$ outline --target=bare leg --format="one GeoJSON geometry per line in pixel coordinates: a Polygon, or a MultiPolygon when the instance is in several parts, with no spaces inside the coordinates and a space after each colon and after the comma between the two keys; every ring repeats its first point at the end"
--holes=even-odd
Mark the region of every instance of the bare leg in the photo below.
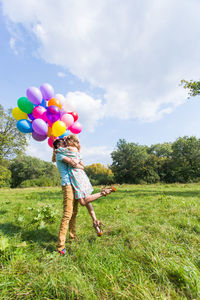
{"type": "Polygon", "coordinates": [[[96,231],[98,236],[101,236],[103,233],[101,229],[102,222],[101,224],[101,222],[97,220],[95,213],[95,212],[91,203],[87,203],[86,205],[86,209],[87,208],[89,213],[92,218],[93,222],[93,227],[94,227],[96,231]]]}
{"type": "Polygon", "coordinates": [[[104,187],[101,192],[90,195],[88,195],[84,198],[82,198],[78,199],[79,203],[83,206],[87,206],[85,205],[87,204],[94,201],[103,196],[106,196],[112,192],[113,192],[113,189],[112,188],[108,189],[110,188],[105,189],[104,187]]]}
{"type": "Polygon", "coordinates": [[[94,209],[93,208],[92,204],[88,203],[85,205],[94,223],[95,222],[97,221],[97,220],[94,209]]]}

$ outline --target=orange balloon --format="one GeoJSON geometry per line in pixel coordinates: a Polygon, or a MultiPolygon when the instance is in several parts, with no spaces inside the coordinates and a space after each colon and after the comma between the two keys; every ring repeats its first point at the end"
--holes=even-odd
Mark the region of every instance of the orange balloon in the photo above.
{"type": "Polygon", "coordinates": [[[55,98],[51,98],[48,102],[48,106],[50,106],[54,105],[60,108],[59,109],[63,108],[62,107],[61,101],[59,99],[55,98]]]}
{"type": "Polygon", "coordinates": [[[49,138],[52,134],[52,129],[49,125],[47,135],[49,138]]]}

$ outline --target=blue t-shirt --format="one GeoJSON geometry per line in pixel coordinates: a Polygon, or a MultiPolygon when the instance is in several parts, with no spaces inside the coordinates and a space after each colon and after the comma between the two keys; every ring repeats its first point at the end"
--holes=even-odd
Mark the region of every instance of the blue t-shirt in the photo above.
{"type": "Polygon", "coordinates": [[[57,167],[61,177],[61,184],[62,186],[66,185],[70,185],[71,184],[68,171],[68,166],[64,161],[63,163],[63,159],[65,156],[63,154],[59,153],[56,154],[56,159],[57,167]]]}

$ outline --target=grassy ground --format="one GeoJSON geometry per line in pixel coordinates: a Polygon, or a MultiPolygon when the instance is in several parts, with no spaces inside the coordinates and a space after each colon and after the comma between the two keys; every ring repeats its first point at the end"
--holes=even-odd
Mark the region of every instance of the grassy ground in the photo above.
{"type": "Polygon", "coordinates": [[[144,299],[200,299],[200,187],[197,183],[186,185],[120,185],[118,192],[95,202],[94,207],[97,215],[104,223],[104,234],[101,238],[97,237],[88,214],[84,207],[80,207],[77,222],[78,241],[65,245],[69,254],[65,257],[61,257],[54,251],[55,247],[62,209],[62,197],[60,188],[17,189],[13,190],[1,190],[0,207],[0,299],[144,299]],[[55,211],[58,210],[58,214],[54,216],[55,211]],[[53,223],[48,223],[52,219],[53,223]]]}

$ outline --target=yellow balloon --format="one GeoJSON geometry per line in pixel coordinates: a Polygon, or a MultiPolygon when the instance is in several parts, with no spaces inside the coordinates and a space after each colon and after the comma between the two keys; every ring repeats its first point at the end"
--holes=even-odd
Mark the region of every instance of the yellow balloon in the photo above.
{"type": "Polygon", "coordinates": [[[55,136],[59,136],[63,134],[64,134],[64,133],[66,130],[66,126],[64,122],[62,121],[55,121],[57,122],[53,123],[52,128],[52,134],[55,136]]]}
{"type": "Polygon", "coordinates": [[[15,107],[12,111],[12,113],[13,117],[17,120],[26,119],[28,119],[28,115],[20,110],[19,107],[15,107]]]}

